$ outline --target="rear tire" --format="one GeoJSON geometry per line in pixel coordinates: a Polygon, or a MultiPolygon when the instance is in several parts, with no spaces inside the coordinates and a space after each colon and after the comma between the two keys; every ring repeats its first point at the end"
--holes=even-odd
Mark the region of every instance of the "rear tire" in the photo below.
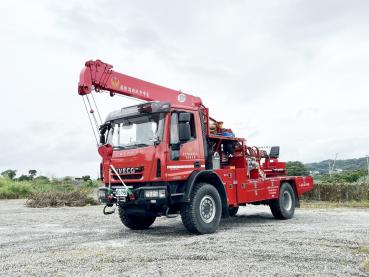
{"type": "Polygon", "coordinates": [[[277,199],[270,200],[270,208],[273,215],[276,219],[289,219],[293,217],[295,209],[296,203],[296,198],[294,190],[290,184],[286,182],[283,182],[280,187],[279,198],[277,199]]]}
{"type": "Polygon", "coordinates": [[[238,205],[237,207],[230,207],[229,210],[229,216],[234,217],[235,217],[239,209],[238,205]]]}
{"type": "Polygon", "coordinates": [[[142,230],[147,229],[153,224],[157,217],[153,216],[143,216],[131,214],[127,213],[122,207],[119,207],[119,216],[121,220],[122,223],[127,227],[133,230],[142,230]]]}
{"type": "Polygon", "coordinates": [[[182,221],[187,230],[191,233],[200,234],[207,234],[215,232],[219,224],[221,218],[222,212],[222,208],[220,195],[215,187],[209,184],[205,183],[197,183],[194,187],[191,193],[190,202],[182,205],[181,210],[181,215],[182,221]]]}

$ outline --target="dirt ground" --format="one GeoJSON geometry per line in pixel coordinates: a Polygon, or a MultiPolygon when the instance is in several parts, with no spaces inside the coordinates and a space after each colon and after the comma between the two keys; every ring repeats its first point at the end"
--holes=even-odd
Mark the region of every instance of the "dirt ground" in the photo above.
{"type": "Polygon", "coordinates": [[[173,219],[159,218],[148,231],[131,231],[122,225],[117,214],[106,216],[102,215],[102,206],[95,206],[76,208],[45,208],[41,209],[25,208],[23,200],[2,200],[0,204],[0,276],[77,276],[115,275],[124,276],[174,276],[178,275],[191,276],[357,276],[369,276],[365,268],[369,262],[369,209],[298,209],[293,219],[285,221],[274,220],[267,206],[241,208],[237,217],[223,220],[216,234],[198,236],[188,234],[184,228],[179,217],[173,219]]]}

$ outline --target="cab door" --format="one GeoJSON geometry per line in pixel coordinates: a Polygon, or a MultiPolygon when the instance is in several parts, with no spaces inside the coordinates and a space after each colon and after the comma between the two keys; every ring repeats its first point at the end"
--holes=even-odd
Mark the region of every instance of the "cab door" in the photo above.
{"type": "Polygon", "coordinates": [[[182,180],[186,180],[193,171],[203,169],[205,168],[204,153],[202,143],[202,135],[198,112],[177,111],[171,112],[170,121],[170,130],[169,149],[167,157],[167,181],[182,180]]]}

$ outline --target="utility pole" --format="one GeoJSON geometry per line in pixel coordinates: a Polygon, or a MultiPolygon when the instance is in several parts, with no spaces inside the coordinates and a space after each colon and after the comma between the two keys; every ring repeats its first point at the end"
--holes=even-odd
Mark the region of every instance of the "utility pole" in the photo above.
{"type": "Polygon", "coordinates": [[[334,171],[335,167],[336,160],[338,155],[338,152],[337,154],[336,152],[335,157],[332,168],[332,173],[334,171]]]}
{"type": "MultiPolygon", "coordinates": [[[[330,162],[328,160],[329,168],[329,173],[330,177],[331,177],[334,170],[336,161],[338,154],[337,152],[335,155],[335,156],[332,167],[331,166],[330,162]]],[[[368,169],[369,171],[369,166],[368,169]]]]}
{"type": "Polygon", "coordinates": [[[368,170],[368,177],[369,175],[369,157],[367,154],[366,157],[368,170]]]}

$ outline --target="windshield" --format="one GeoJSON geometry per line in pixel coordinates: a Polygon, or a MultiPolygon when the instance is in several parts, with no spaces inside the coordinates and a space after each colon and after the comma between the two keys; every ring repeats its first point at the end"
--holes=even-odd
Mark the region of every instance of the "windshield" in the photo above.
{"type": "Polygon", "coordinates": [[[165,113],[156,113],[154,114],[144,115],[136,117],[121,119],[113,122],[108,134],[108,143],[112,145],[114,149],[130,149],[134,148],[147,146],[151,146],[162,141],[163,137],[164,129],[164,123],[165,113]]]}

